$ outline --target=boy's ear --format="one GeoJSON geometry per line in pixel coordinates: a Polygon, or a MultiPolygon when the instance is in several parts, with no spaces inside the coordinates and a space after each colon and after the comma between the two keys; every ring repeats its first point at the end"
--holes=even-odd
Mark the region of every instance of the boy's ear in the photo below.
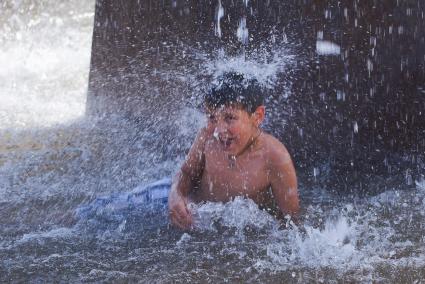
{"type": "Polygon", "coordinates": [[[257,108],[253,114],[253,117],[255,122],[257,126],[261,126],[260,125],[263,121],[265,117],[265,106],[259,106],[257,108]]]}

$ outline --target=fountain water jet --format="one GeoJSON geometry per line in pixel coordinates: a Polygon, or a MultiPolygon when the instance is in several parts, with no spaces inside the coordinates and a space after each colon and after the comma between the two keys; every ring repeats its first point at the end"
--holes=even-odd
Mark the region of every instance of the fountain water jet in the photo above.
{"type": "Polygon", "coordinates": [[[357,1],[217,1],[107,1],[97,0],[88,103],[88,113],[122,112],[131,117],[146,117],[146,109],[154,109],[160,114],[192,102],[192,97],[198,95],[210,80],[211,73],[205,72],[204,66],[213,60],[220,51],[230,58],[241,55],[259,61],[258,51],[264,52],[266,63],[273,57],[273,51],[285,46],[295,57],[295,64],[276,74],[273,88],[268,97],[269,120],[265,128],[279,137],[288,147],[293,156],[302,182],[325,185],[336,190],[359,192],[370,191],[371,185],[381,179],[384,184],[404,184],[407,171],[411,181],[417,179],[424,170],[422,155],[425,151],[425,85],[425,37],[424,6],[418,1],[370,1],[365,3],[357,1]],[[292,94],[287,97],[287,86],[292,94]]]}

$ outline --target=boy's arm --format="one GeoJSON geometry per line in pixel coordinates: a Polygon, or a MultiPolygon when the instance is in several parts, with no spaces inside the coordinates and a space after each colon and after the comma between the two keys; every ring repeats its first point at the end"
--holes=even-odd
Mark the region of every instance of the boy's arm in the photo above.
{"type": "Polygon", "coordinates": [[[169,195],[168,201],[170,217],[172,224],[182,229],[188,229],[192,224],[192,217],[187,207],[188,195],[200,178],[202,174],[205,162],[204,151],[205,142],[208,134],[205,128],[200,130],[181,168],[174,178],[169,195]]]}
{"type": "Polygon", "coordinates": [[[270,179],[273,195],[278,205],[281,212],[285,215],[289,214],[291,217],[296,219],[299,209],[299,202],[297,182],[296,173],[290,156],[285,147],[281,144],[273,150],[269,157],[269,163],[270,179]]]}

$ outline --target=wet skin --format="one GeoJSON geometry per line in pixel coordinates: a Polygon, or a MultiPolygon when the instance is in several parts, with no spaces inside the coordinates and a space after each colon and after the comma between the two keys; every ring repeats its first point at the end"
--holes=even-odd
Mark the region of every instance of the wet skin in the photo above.
{"type": "Polygon", "coordinates": [[[206,201],[221,202],[227,202],[238,196],[250,198],[262,207],[270,207],[272,203],[276,203],[282,214],[296,215],[299,209],[299,205],[296,175],[289,153],[281,142],[272,136],[261,131],[259,127],[265,116],[265,108],[260,106],[252,115],[235,105],[207,111],[208,123],[206,127],[200,130],[179,172],[175,177],[169,197],[170,221],[176,226],[182,229],[189,229],[193,223],[191,214],[187,207],[188,202],[192,201],[197,203],[206,201]]]}

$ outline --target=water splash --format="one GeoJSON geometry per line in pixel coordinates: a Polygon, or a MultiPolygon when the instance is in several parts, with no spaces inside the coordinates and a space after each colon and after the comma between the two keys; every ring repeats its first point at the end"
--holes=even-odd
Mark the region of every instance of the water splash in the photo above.
{"type": "Polygon", "coordinates": [[[287,232],[283,232],[275,233],[276,240],[267,246],[267,258],[270,260],[259,261],[256,265],[260,268],[265,268],[277,271],[288,269],[288,265],[293,265],[297,263],[301,266],[306,266],[314,268],[329,267],[340,269],[344,265],[351,263],[358,252],[355,246],[355,240],[353,240],[354,227],[349,225],[347,218],[341,217],[336,220],[327,219],[324,225],[324,230],[310,225],[305,225],[301,228],[295,227],[287,232]]]}
{"type": "Polygon", "coordinates": [[[316,52],[320,55],[338,55],[341,53],[341,49],[340,46],[335,43],[328,41],[321,40],[317,40],[316,45],[316,52]]]}
{"type": "Polygon", "coordinates": [[[279,82],[279,75],[288,70],[293,63],[295,58],[289,51],[288,49],[282,48],[277,48],[269,53],[265,53],[265,51],[258,50],[252,53],[251,57],[247,57],[244,53],[237,56],[226,56],[223,52],[213,61],[206,62],[206,73],[211,74],[214,80],[216,80],[225,73],[232,72],[243,74],[245,79],[255,79],[262,85],[267,88],[272,88],[279,82]],[[272,54],[271,58],[266,56],[272,54]]]}
{"type": "MultiPolygon", "coordinates": [[[[289,229],[282,229],[278,221],[260,209],[250,200],[238,198],[226,204],[218,203],[208,203],[191,207],[196,219],[196,229],[203,232],[203,238],[209,239],[204,233],[212,234],[228,235],[227,231],[232,232],[229,238],[232,244],[240,243],[238,254],[247,255],[244,245],[253,229],[257,237],[248,241],[255,242],[249,246],[257,248],[256,256],[251,259],[251,267],[247,270],[267,271],[275,273],[308,267],[315,270],[330,269],[338,274],[343,274],[347,271],[355,271],[359,269],[364,272],[373,274],[376,266],[383,265],[389,262],[397,267],[402,267],[406,262],[406,254],[414,267],[421,267],[425,261],[425,250],[419,245],[408,239],[403,240],[399,238],[404,229],[395,227],[389,223],[382,223],[376,213],[380,214],[380,210],[393,206],[398,203],[405,203],[399,198],[406,198],[399,194],[397,198],[392,197],[392,191],[366,201],[368,205],[360,207],[348,203],[330,211],[321,213],[319,224],[314,224],[308,220],[301,224],[289,226],[289,229]],[[381,203],[391,201],[387,206],[381,203]],[[368,207],[375,208],[369,211],[368,207]],[[330,216],[325,218],[321,216],[330,216]]],[[[180,246],[190,247],[200,239],[195,234],[186,234],[179,242],[180,246]]],[[[415,210],[421,207],[421,198],[416,203],[415,210]]],[[[222,248],[223,253],[229,249],[225,244],[222,248]]],[[[311,212],[319,212],[318,208],[310,208],[311,212]]]]}
{"type": "MultiPolygon", "coordinates": [[[[0,187],[2,227],[0,239],[0,280],[21,282],[90,281],[170,282],[175,279],[223,282],[227,280],[261,282],[315,282],[347,281],[382,282],[420,282],[424,275],[425,253],[423,236],[425,212],[424,181],[417,181],[416,189],[395,190],[391,189],[380,195],[350,202],[345,204],[327,191],[314,192],[318,199],[309,197],[309,189],[302,194],[303,202],[308,204],[313,199],[315,205],[307,206],[306,222],[284,230],[277,221],[250,201],[240,198],[227,204],[209,203],[194,206],[198,229],[184,234],[169,228],[166,211],[149,212],[137,207],[141,200],[131,195],[129,204],[119,198],[111,200],[105,210],[97,210],[84,222],[71,223],[75,209],[101,196],[115,193],[119,196],[128,196],[137,184],[145,184],[159,177],[172,175],[183,157],[172,154],[185,152],[202,120],[199,113],[183,107],[175,115],[184,119],[170,121],[160,116],[146,124],[146,128],[119,116],[91,118],[68,125],[56,125],[57,122],[71,121],[81,115],[84,101],[93,13],[89,11],[88,2],[70,1],[73,5],[84,4],[84,12],[76,11],[54,1],[6,1],[1,4],[16,7],[8,23],[2,26],[0,60],[6,71],[0,71],[0,126],[8,129],[0,131],[0,187]],[[19,13],[20,3],[32,7],[38,11],[19,13]],[[400,281],[393,275],[405,275],[400,281]],[[160,127],[165,120],[169,128],[160,127]]],[[[273,55],[260,51],[233,57],[222,54],[213,59],[211,54],[193,53],[200,56],[200,67],[173,69],[165,76],[190,84],[198,80],[197,73],[215,78],[228,71],[240,72],[273,88],[281,74],[288,71],[295,59],[285,46],[272,48],[273,55]]]]}
{"type": "Polygon", "coordinates": [[[19,129],[35,127],[49,127],[57,123],[69,122],[83,116],[85,111],[86,95],[91,43],[91,34],[93,27],[93,13],[82,12],[78,13],[79,6],[75,6],[68,14],[60,17],[48,13],[50,3],[43,1],[29,6],[15,1],[7,1],[3,4],[11,8],[0,11],[0,19],[3,23],[0,29],[0,43],[2,47],[0,51],[0,63],[2,67],[0,71],[0,129],[10,128],[19,129]],[[78,26],[78,28],[65,28],[68,26],[78,26]],[[23,16],[30,12],[31,17],[23,16]]]}
{"type": "Polygon", "coordinates": [[[425,179],[424,179],[420,181],[416,181],[416,184],[417,188],[421,190],[425,190],[425,179]]]}
{"type": "Polygon", "coordinates": [[[233,201],[225,203],[217,202],[209,202],[199,205],[191,204],[191,210],[194,216],[196,229],[203,231],[217,231],[216,225],[224,226],[230,228],[236,229],[239,235],[243,235],[244,229],[248,226],[259,230],[277,226],[278,224],[274,218],[266,212],[258,209],[258,205],[251,200],[240,197],[236,197],[233,201]]]}
{"type": "Polygon", "coordinates": [[[218,0],[218,4],[216,10],[216,15],[215,32],[216,36],[220,37],[220,39],[222,35],[221,26],[221,20],[224,16],[224,9],[221,3],[221,0],[218,0]]]}
{"type": "Polygon", "coordinates": [[[242,17],[239,22],[237,32],[236,34],[238,39],[243,45],[247,45],[248,43],[249,36],[248,29],[246,26],[246,17],[242,17]]]}

